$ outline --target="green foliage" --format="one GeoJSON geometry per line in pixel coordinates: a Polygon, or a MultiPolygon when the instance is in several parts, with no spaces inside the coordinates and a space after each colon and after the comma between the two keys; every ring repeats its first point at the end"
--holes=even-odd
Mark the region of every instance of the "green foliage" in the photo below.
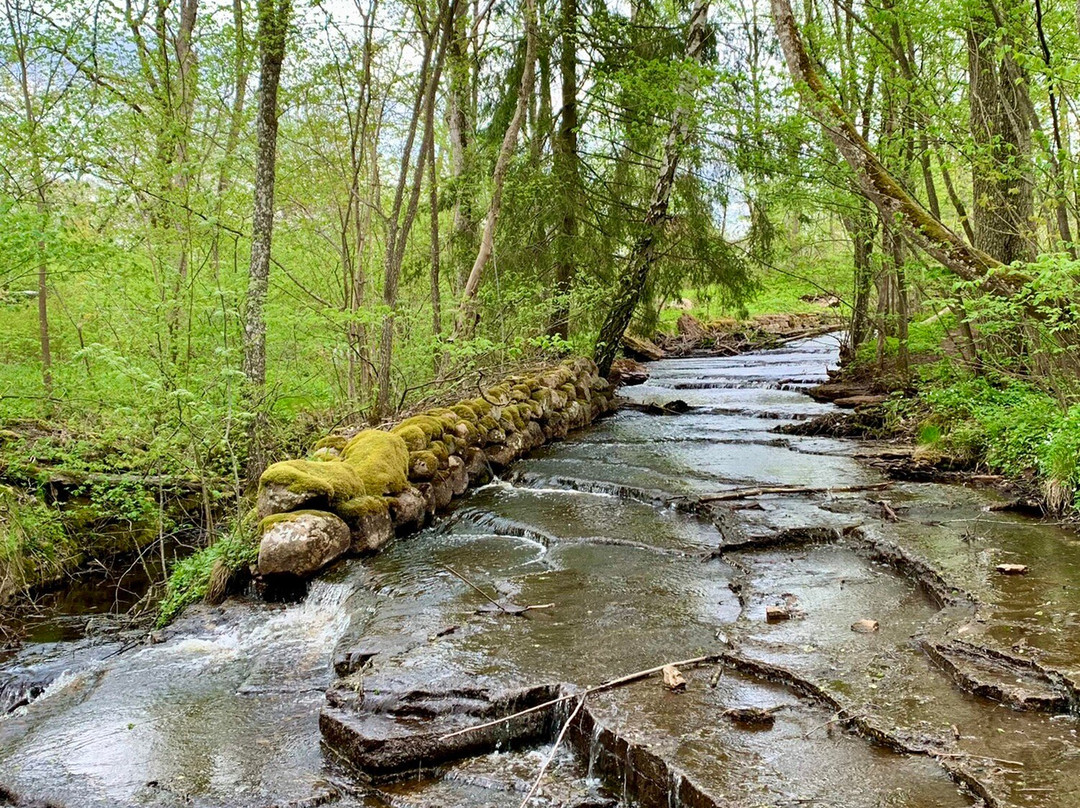
{"type": "Polygon", "coordinates": [[[241,572],[258,559],[258,543],[251,526],[239,525],[234,530],[224,534],[209,546],[177,562],[170,572],[165,596],[160,603],[157,623],[158,627],[166,625],[174,619],[188,606],[203,599],[207,595],[215,570],[223,570],[230,575],[241,572]]]}
{"type": "Polygon", "coordinates": [[[52,580],[65,571],[80,558],[77,542],[65,529],[60,513],[25,493],[9,486],[0,485],[0,604],[14,593],[52,580]]]}

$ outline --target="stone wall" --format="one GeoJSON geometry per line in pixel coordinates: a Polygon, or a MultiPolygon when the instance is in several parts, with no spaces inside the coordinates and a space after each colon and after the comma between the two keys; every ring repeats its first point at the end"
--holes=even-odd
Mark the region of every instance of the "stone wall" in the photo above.
{"type": "Polygon", "coordinates": [[[318,442],[308,458],[284,461],[270,466],[261,478],[257,505],[261,537],[258,567],[262,576],[309,576],[346,553],[358,554],[376,551],[396,534],[421,528],[430,516],[445,508],[472,485],[482,484],[523,454],[589,423],[612,408],[613,392],[590,359],[580,358],[527,375],[509,377],[473,398],[449,407],[435,408],[405,419],[388,430],[367,429],[349,438],[334,434],[318,442]]]}

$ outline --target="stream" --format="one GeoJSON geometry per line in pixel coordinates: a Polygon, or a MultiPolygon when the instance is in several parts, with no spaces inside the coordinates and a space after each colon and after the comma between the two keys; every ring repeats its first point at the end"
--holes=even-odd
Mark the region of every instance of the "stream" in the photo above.
{"type": "Polygon", "coordinates": [[[889,449],[869,442],[776,433],[775,428],[834,411],[801,393],[838,361],[837,339],[824,337],[739,356],[652,362],[648,383],[620,391],[639,403],[685,400],[691,409],[680,416],[658,416],[628,409],[518,462],[500,480],[466,494],[448,517],[370,558],[348,560],[313,583],[302,603],[274,604],[242,600],[194,608],[151,641],[129,632],[42,631],[16,652],[0,657],[0,804],[64,806],[363,806],[367,808],[518,808],[549,753],[553,761],[531,805],[570,808],[661,806],[944,808],[978,805],[1076,807],[1080,792],[1080,745],[1075,681],[1080,674],[1080,542],[1072,529],[985,508],[1002,498],[986,488],[888,480],[871,460],[889,449]],[[433,719],[456,710],[445,695],[487,688],[596,684],[664,663],[724,652],[726,661],[684,668],[686,692],[670,692],[654,677],[589,697],[589,731],[552,749],[553,737],[498,748],[451,764],[370,781],[354,772],[320,733],[320,717],[350,722],[347,703],[362,695],[362,730],[392,734],[403,720],[391,705],[422,703],[433,719]],[[860,490],[761,495],[699,504],[709,495],[777,485],[860,490]],[[517,617],[495,611],[451,570],[499,597],[521,605],[555,605],[517,617]],[[768,722],[747,724],[728,710],[766,710],[768,722]],[[1029,564],[1028,575],[1006,576],[994,571],[1002,563],[1029,564]],[[766,621],[767,607],[781,607],[787,620],[766,621]],[[878,625],[866,634],[852,629],[863,619],[878,625]]]}

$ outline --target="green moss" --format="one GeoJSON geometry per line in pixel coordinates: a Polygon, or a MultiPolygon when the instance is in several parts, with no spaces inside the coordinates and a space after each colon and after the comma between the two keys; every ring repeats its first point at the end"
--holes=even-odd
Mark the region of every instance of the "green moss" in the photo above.
{"type": "Polygon", "coordinates": [[[439,468],[439,461],[437,456],[431,451],[410,452],[410,468],[415,467],[415,464],[420,463],[427,467],[429,473],[433,474],[439,468]]]}
{"type": "Polygon", "coordinates": [[[481,418],[489,414],[493,405],[482,397],[477,397],[466,402],[469,407],[476,413],[478,418],[481,418]]]}
{"type": "Polygon", "coordinates": [[[405,442],[410,451],[422,451],[428,446],[429,439],[423,430],[418,426],[414,424],[402,424],[392,430],[393,433],[399,435],[405,442]]]}
{"type": "Polygon", "coordinates": [[[509,403],[510,399],[510,387],[506,384],[500,384],[489,388],[486,392],[486,397],[491,401],[499,402],[501,404],[509,403]]]}
{"type": "Polygon", "coordinates": [[[372,496],[363,496],[355,498],[336,507],[335,512],[351,527],[358,527],[365,517],[381,514],[388,512],[388,505],[384,498],[372,496]]]}
{"type": "Polygon", "coordinates": [[[477,428],[473,422],[462,420],[458,426],[458,435],[455,440],[456,443],[466,445],[457,447],[461,450],[474,443],[478,440],[479,434],[477,428]],[[464,435],[460,434],[463,430],[464,435]]]}
{"type": "Polygon", "coordinates": [[[294,494],[306,494],[312,499],[323,496],[332,501],[344,501],[366,493],[365,484],[352,464],[340,461],[320,461],[290,460],[273,464],[265,471],[260,479],[260,486],[273,484],[285,487],[294,494]]]}
{"type": "Polygon", "coordinates": [[[445,428],[444,422],[436,416],[423,414],[410,417],[401,422],[394,430],[396,432],[407,426],[415,426],[422,430],[429,440],[435,440],[440,439],[445,428]]]}
{"type": "Polygon", "coordinates": [[[515,401],[525,401],[529,399],[531,394],[531,390],[528,386],[521,384],[516,384],[511,389],[510,394],[515,401]]]}
{"type": "Polygon", "coordinates": [[[429,446],[429,452],[435,456],[440,466],[445,466],[448,462],[450,453],[447,448],[445,443],[441,441],[433,441],[429,446]]]}
{"type": "Polygon", "coordinates": [[[503,414],[504,418],[509,420],[515,430],[521,431],[525,429],[525,419],[522,415],[521,409],[519,405],[511,405],[503,408],[503,414]]]}
{"type": "Polygon", "coordinates": [[[409,451],[404,439],[399,435],[379,430],[365,430],[350,440],[344,451],[344,462],[351,466],[363,482],[364,489],[353,496],[364,493],[375,496],[401,493],[408,485],[408,473],[409,451]]]}
{"type": "Polygon", "coordinates": [[[326,516],[327,512],[322,510],[312,509],[298,509],[298,510],[270,515],[258,521],[256,532],[257,536],[261,537],[269,529],[277,524],[293,521],[299,517],[306,515],[326,516]]]}
{"type": "Polygon", "coordinates": [[[347,440],[344,436],[336,435],[329,435],[317,441],[313,448],[313,451],[318,451],[321,449],[331,449],[339,451],[344,450],[347,440]]]}
{"type": "Polygon", "coordinates": [[[475,409],[467,403],[456,404],[452,409],[459,418],[473,424],[477,422],[479,417],[475,409]]]}
{"type": "MultiPolygon", "coordinates": [[[[189,605],[203,599],[209,591],[212,578],[225,572],[230,577],[245,570],[257,560],[259,547],[255,531],[239,527],[235,532],[226,533],[213,544],[181,560],[172,568],[167,583],[165,596],[159,606],[157,626],[164,626],[174,619],[189,605]]],[[[268,518],[291,516],[295,517],[296,513],[268,518]]]]}
{"type": "Polygon", "coordinates": [[[493,429],[501,428],[498,421],[492,415],[486,415],[480,419],[479,426],[485,433],[493,429]]]}

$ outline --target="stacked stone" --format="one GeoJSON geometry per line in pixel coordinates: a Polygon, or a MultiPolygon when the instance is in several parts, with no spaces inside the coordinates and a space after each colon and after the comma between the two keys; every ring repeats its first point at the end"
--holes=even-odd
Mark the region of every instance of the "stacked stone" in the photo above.
{"type": "Polygon", "coordinates": [[[612,408],[613,392],[589,358],[578,358],[528,376],[512,376],[483,392],[480,396],[410,417],[388,430],[364,430],[350,439],[332,435],[318,442],[307,460],[289,460],[269,467],[261,478],[257,505],[261,535],[258,569],[263,576],[308,576],[345,554],[374,552],[396,534],[414,531],[473,485],[482,484],[523,454],[550,441],[564,438],[570,430],[585,426],[612,408]]]}

